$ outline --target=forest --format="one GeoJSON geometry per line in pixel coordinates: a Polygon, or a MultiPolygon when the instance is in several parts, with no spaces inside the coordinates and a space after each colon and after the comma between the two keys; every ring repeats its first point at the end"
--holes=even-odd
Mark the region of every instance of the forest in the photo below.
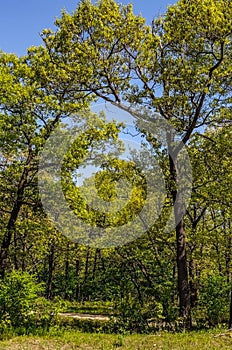
{"type": "Polygon", "coordinates": [[[44,43],[40,46],[31,46],[24,56],[0,52],[0,289],[0,332],[3,340],[6,334],[29,334],[40,330],[41,334],[53,327],[72,327],[81,331],[120,334],[152,334],[159,331],[192,331],[219,328],[232,329],[232,166],[231,162],[232,112],[232,5],[230,0],[179,0],[148,25],[142,16],[134,14],[132,5],[123,5],[113,0],[81,0],[72,15],[64,11],[55,23],[56,30],[44,29],[40,35],[44,43]],[[69,312],[106,315],[105,321],[74,319],[60,316],[69,312]],[[140,148],[125,150],[125,137],[140,148]],[[122,119],[127,113],[133,120],[133,125],[128,126],[122,119]],[[78,183],[78,175],[82,171],[86,179],[78,183]],[[107,114],[111,107],[114,111],[113,118],[109,119],[107,114]],[[99,111],[93,108],[99,104],[104,107],[99,111]]]}

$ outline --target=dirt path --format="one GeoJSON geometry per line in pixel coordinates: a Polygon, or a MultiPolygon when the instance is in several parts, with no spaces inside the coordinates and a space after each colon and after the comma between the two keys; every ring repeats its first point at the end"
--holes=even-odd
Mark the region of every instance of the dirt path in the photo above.
{"type": "Polygon", "coordinates": [[[101,315],[86,314],[76,313],[70,313],[64,312],[66,313],[59,313],[60,316],[64,317],[68,317],[80,319],[84,319],[99,320],[108,320],[110,319],[109,316],[101,315]]]}

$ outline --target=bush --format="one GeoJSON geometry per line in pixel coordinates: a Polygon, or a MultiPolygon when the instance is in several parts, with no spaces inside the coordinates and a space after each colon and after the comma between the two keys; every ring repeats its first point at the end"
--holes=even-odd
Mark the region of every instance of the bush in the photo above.
{"type": "Polygon", "coordinates": [[[25,272],[13,271],[2,281],[0,283],[0,331],[2,334],[7,332],[8,333],[13,329],[15,333],[19,334],[38,333],[42,331],[46,331],[53,325],[59,310],[61,307],[60,302],[50,302],[41,296],[41,294],[44,290],[43,284],[37,282],[36,277],[25,272]]]}
{"type": "Polygon", "coordinates": [[[59,323],[59,319],[58,316],[59,312],[63,309],[65,304],[63,300],[59,298],[54,298],[56,299],[52,302],[43,297],[41,297],[36,299],[35,304],[34,322],[38,328],[42,329],[42,332],[46,332],[49,331],[50,327],[55,325],[59,323]]]}
{"type": "Polygon", "coordinates": [[[201,283],[201,287],[200,291],[198,307],[195,313],[196,320],[199,327],[210,327],[218,325],[228,321],[229,315],[229,304],[230,302],[229,297],[230,287],[227,282],[225,277],[218,275],[208,275],[201,283]]]}
{"type": "Polygon", "coordinates": [[[115,307],[117,311],[118,315],[117,317],[112,319],[111,322],[112,331],[118,333],[147,333],[151,331],[151,326],[152,322],[162,320],[163,318],[162,313],[163,309],[161,304],[156,301],[157,300],[152,299],[141,305],[137,299],[128,294],[127,296],[123,298],[117,303],[115,307]]]}
{"type": "Polygon", "coordinates": [[[27,324],[33,318],[35,302],[38,297],[38,295],[43,289],[42,285],[36,282],[36,280],[34,276],[24,272],[12,271],[0,284],[0,319],[3,319],[7,314],[13,327],[20,327],[27,324]]]}

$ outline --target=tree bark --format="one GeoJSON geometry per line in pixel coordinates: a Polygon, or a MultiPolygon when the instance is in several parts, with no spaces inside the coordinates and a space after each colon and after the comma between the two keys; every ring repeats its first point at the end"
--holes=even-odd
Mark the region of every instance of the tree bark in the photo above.
{"type": "Polygon", "coordinates": [[[191,314],[190,295],[188,277],[187,259],[186,248],[186,243],[184,227],[184,221],[182,218],[180,222],[176,227],[176,238],[177,246],[176,248],[177,252],[177,256],[178,282],[178,288],[180,304],[179,303],[180,311],[180,316],[183,317],[184,324],[184,328],[189,329],[191,328],[191,314]]]}
{"type": "Polygon", "coordinates": [[[65,284],[64,299],[68,299],[69,297],[69,292],[68,294],[69,286],[69,257],[70,251],[69,246],[69,242],[67,242],[65,258],[65,275],[64,273],[65,284]]]}
{"type": "Polygon", "coordinates": [[[232,289],[231,287],[230,298],[230,315],[228,328],[231,329],[232,327],[232,289]]]}
{"type": "Polygon", "coordinates": [[[98,248],[96,248],[94,259],[93,269],[92,276],[93,281],[95,278],[96,271],[97,267],[97,262],[98,258],[100,255],[100,249],[98,248]]]}
{"type": "Polygon", "coordinates": [[[29,152],[26,163],[23,170],[18,186],[17,191],[16,198],[14,202],[13,208],[12,208],[9,220],[6,228],[6,232],[3,238],[0,251],[0,274],[3,279],[4,277],[8,256],[9,254],[9,248],[11,243],[12,237],[14,233],[15,225],[17,219],[23,202],[23,198],[26,185],[27,185],[29,173],[30,171],[30,165],[33,157],[31,152],[29,152]]]}
{"type": "MultiPolygon", "coordinates": [[[[231,227],[231,222],[230,219],[228,224],[229,226],[229,257],[229,261],[227,267],[228,271],[228,275],[227,280],[228,278],[228,283],[232,284],[231,283],[231,252],[231,232],[232,234],[231,227]]],[[[230,311],[229,326],[228,324],[230,330],[232,327],[232,288],[231,286],[230,297],[230,311]]]]}
{"type": "Polygon", "coordinates": [[[76,264],[75,268],[76,272],[76,283],[75,296],[75,300],[78,301],[80,300],[80,282],[79,278],[80,270],[80,262],[79,258],[77,259],[76,260],[76,264]]]}
{"type": "Polygon", "coordinates": [[[50,250],[48,258],[48,272],[47,289],[47,298],[49,301],[52,297],[52,284],[53,280],[54,262],[54,257],[55,251],[54,242],[52,241],[50,246],[50,250]]]}
{"type": "Polygon", "coordinates": [[[174,212],[176,228],[176,259],[177,265],[178,283],[179,305],[179,313],[183,320],[183,327],[186,329],[191,329],[192,324],[191,319],[191,314],[190,293],[188,275],[188,267],[186,247],[186,242],[184,222],[184,214],[185,210],[182,195],[180,190],[178,191],[179,180],[178,157],[179,152],[175,152],[174,143],[174,137],[171,133],[166,140],[168,140],[169,158],[170,173],[172,181],[171,186],[171,191],[174,207],[174,212]]]}

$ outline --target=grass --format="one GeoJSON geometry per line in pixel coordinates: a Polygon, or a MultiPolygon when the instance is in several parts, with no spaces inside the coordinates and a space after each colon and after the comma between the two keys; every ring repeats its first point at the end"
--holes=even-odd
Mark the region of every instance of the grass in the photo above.
{"type": "Polygon", "coordinates": [[[224,332],[221,336],[216,336],[220,332],[215,330],[210,332],[202,332],[180,333],[173,334],[164,332],[153,335],[118,335],[96,334],[89,334],[76,331],[66,331],[55,333],[54,331],[48,336],[41,337],[25,336],[16,337],[9,340],[0,342],[0,350],[72,350],[76,349],[81,350],[113,350],[117,349],[128,350],[190,350],[200,349],[201,350],[232,349],[232,332],[224,332]]]}

